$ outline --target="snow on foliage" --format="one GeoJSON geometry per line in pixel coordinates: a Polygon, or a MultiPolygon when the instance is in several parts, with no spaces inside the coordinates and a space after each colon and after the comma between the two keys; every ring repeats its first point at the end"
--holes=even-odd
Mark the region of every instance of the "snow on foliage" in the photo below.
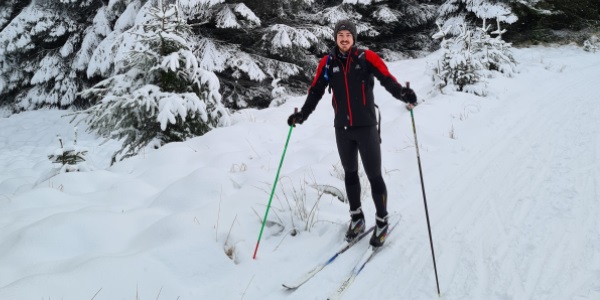
{"type": "Polygon", "coordinates": [[[447,1],[440,9],[440,20],[438,24],[439,31],[432,37],[436,39],[441,39],[441,46],[442,54],[439,60],[431,65],[431,72],[435,90],[443,92],[447,90],[462,91],[482,96],[487,95],[487,88],[486,79],[494,76],[495,72],[511,77],[516,71],[516,62],[511,52],[511,45],[502,40],[502,34],[507,31],[501,28],[501,23],[514,22],[516,18],[507,6],[500,4],[491,4],[484,1],[467,0],[462,2],[454,1],[447,1]],[[483,25],[477,28],[465,20],[468,12],[476,14],[483,25]],[[487,24],[487,19],[496,19],[496,30],[490,33],[491,25],[487,24]],[[466,4],[466,11],[461,10],[460,3],[466,4]],[[492,39],[490,35],[495,33],[496,37],[492,39]]]}
{"type": "Polygon", "coordinates": [[[106,38],[102,40],[91,56],[86,72],[88,77],[99,75],[103,77],[109,77],[112,73],[122,71],[125,66],[123,65],[129,52],[133,47],[136,40],[134,36],[130,34],[127,30],[131,28],[134,24],[135,17],[141,9],[141,1],[135,0],[127,6],[125,10],[116,21],[112,32],[109,33],[106,38]]]}
{"type": "Polygon", "coordinates": [[[490,19],[499,19],[501,22],[511,24],[517,21],[517,17],[512,12],[509,6],[503,3],[492,3],[485,0],[455,0],[453,1],[447,1],[441,5],[438,12],[440,17],[438,21],[442,23],[442,27],[452,29],[449,33],[455,35],[460,34],[460,25],[464,22],[466,22],[466,16],[469,14],[473,14],[478,18],[483,20],[490,19]]]}
{"type": "Polygon", "coordinates": [[[410,27],[414,27],[421,26],[435,19],[438,15],[438,8],[433,5],[424,4],[417,6],[411,6],[407,7],[404,16],[401,20],[404,24],[410,27]]]}
{"type": "Polygon", "coordinates": [[[88,115],[87,121],[91,130],[107,138],[122,140],[122,148],[113,155],[113,162],[136,154],[142,149],[150,145],[159,146],[172,141],[182,141],[195,136],[201,135],[218,126],[225,126],[229,124],[229,112],[223,107],[219,91],[220,85],[214,73],[201,69],[198,61],[190,48],[191,40],[190,36],[191,28],[182,17],[178,6],[157,1],[157,7],[147,4],[142,7],[136,20],[140,22],[114,39],[134,38],[132,49],[119,62],[124,68],[113,70],[114,74],[91,88],[82,92],[82,97],[96,99],[97,104],[85,111],[88,115]]]}
{"type": "Polygon", "coordinates": [[[65,107],[71,105],[75,99],[79,84],[76,76],[71,70],[71,60],[76,47],[80,42],[80,25],[68,14],[64,14],[57,10],[53,10],[45,6],[37,5],[35,1],[23,9],[2,31],[0,39],[0,95],[12,93],[16,94],[13,101],[17,103],[15,108],[25,110],[34,109],[46,105],[65,107]],[[45,50],[33,52],[41,47],[45,50]]]}
{"type": "Polygon", "coordinates": [[[363,5],[369,5],[377,1],[375,0],[343,0],[343,3],[345,4],[349,4],[358,5],[356,4],[363,5]]]}
{"type": "Polygon", "coordinates": [[[594,35],[592,35],[589,39],[585,40],[583,45],[583,49],[586,51],[595,53],[595,52],[600,50],[600,38],[594,35]]]}
{"type": "Polygon", "coordinates": [[[291,76],[297,75],[301,72],[301,68],[295,64],[283,62],[265,57],[255,57],[259,64],[272,78],[285,79],[289,78],[291,76]]]}
{"type": "Polygon", "coordinates": [[[257,26],[259,26],[261,23],[260,19],[255,15],[253,11],[248,8],[244,3],[238,3],[234,5],[233,6],[233,11],[247,20],[257,26]]]}
{"type": "Polygon", "coordinates": [[[342,20],[349,19],[356,20],[361,18],[362,16],[353,10],[347,5],[337,5],[335,6],[326,8],[320,11],[315,14],[303,14],[302,17],[310,21],[316,22],[323,25],[328,25],[332,27],[338,22],[342,20]]]}
{"type": "MultiPolygon", "coordinates": [[[[342,20],[350,19],[354,21],[359,35],[369,36],[372,37],[380,34],[373,26],[366,22],[359,21],[362,19],[362,15],[352,9],[351,5],[343,4],[327,8],[315,14],[303,14],[302,17],[310,21],[329,26],[333,28],[336,23],[342,20]]],[[[328,38],[333,39],[332,35],[328,38]]]]}
{"type": "Polygon", "coordinates": [[[261,21],[244,3],[230,4],[220,3],[208,4],[190,3],[186,5],[186,13],[194,19],[202,20],[202,22],[211,23],[215,25],[215,27],[224,29],[228,28],[232,29],[249,28],[254,28],[261,25],[261,21]]]}
{"type": "Polygon", "coordinates": [[[72,172],[80,172],[93,171],[94,167],[87,164],[86,159],[87,161],[88,148],[77,145],[78,130],[76,126],[74,129],[74,141],[70,144],[66,144],[61,136],[57,136],[60,146],[60,148],[55,149],[52,154],[48,155],[48,159],[54,164],[59,165],[51,170],[47,174],[43,175],[39,182],[49,179],[49,178],[61,173],[72,172]]]}
{"type": "Polygon", "coordinates": [[[222,72],[226,70],[231,70],[231,74],[236,78],[240,78],[242,74],[246,74],[249,79],[257,81],[265,80],[269,75],[284,79],[300,73],[300,67],[291,63],[287,63],[264,57],[249,54],[244,52],[236,45],[230,45],[218,43],[214,40],[206,38],[199,41],[194,52],[196,56],[200,58],[198,65],[206,70],[217,72],[222,72]]]}
{"type": "Polygon", "coordinates": [[[221,46],[210,39],[206,38],[200,40],[197,44],[194,53],[196,56],[200,58],[199,62],[199,66],[204,69],[209,71],[220,72],[224,70],[228,61],[233,55],[228,50],[230,49],[227,47],[221,46]]]}
{"type": "Polygon", "coordinates": [[[0,4],[0,28],[3,28],[6,24],[10,22],[10,18],[13,13],[15,8],[15,4],[16,4],[18,0],[7,0],[3,2],[5,3],[0,4]]]}
{"type": "Polygon", "coordinates": [[[234,13],[228,5],[225,5],[218,11],[215,18],[216,26],[218,28],[240,28],[242,27],[239,23],[234,13]]]}
{"type": "Polygon", "coordinates": [[[378,7],[374,12],[373,10],[372,16],[378,21],[387,23],[398,22],[399,20],[403,15],[402,13],[396,10],[392,9],[390,9],[387,5],[383,5],[378,7]]]}
{"type": "Polygon", "coordinates": [[[193,7],[200,6],[213,6],[224,2],[224,0],[179,0],[182,9],[184,10],[189,9],[193,7]]]}
{"type": "Polygon", "coordinates": [[[276,24],[267,28],[265,33],[262,38],[263,40],[267,40],[271,46],[270,52],[277,53],[279,48],[289,48],[293,46],[296,46],[307,49],[309,48],[318,41],[317,37],[309,30],[301,28],[296,28],[281,24],[276,24]]]}
{"type": "Polygon", "coordinates": [[[92,26],[88,27],[83,34],[83,39],[80,47],[73,62],[74,69],[81,71],[86,70],[91,59],[92,54],[101,42],[111,31],[110,22],[107,18],[107,7],[101,7],[93,20],[92,26]]]}
{"type": "Polygon", "coordinates": [[[250,54],[241,52],[231,58],[228,62],[228,66],[236,68],[232,76],[235,78],[241,78],[242,73],[246,74],[251,80],[260,81],[266,79],[266,75],[250,54]]]}

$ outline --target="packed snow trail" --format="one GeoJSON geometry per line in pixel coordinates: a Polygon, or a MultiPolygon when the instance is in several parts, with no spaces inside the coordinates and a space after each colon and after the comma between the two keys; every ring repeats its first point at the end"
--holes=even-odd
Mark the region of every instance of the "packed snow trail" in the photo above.
{"type": "MultiPolygon", "coordinates": [[[[497,107],[487,112],[483,128],[460,128],[463,142],[455,149],[441,149],[454,151],[456,160],[448,161],[447,155],[436,160],[436,153],[428,153],[423,160],[432,160],[425,172],[426,186],[432,187],[428,196],[434,231],[443,299],[600,299],[600,192],[598,188],[600,169],[600,109],[599,94],[600,63],[574,59],[564,66],[551,66],[544,72],[519,74],[515,80],[534,82],[555,81],[549,90],[547,84],[537,86],[512,85],[508,79],[497,107]]],[[[373,280],[365,283],[357,298],[369,295],[382,299],[420,299],[433,298],[435,288],[425,240],[426,232],[417,219],[407,228],[405,244],[421,244],[417,250],[402,244],[398,257],[388,257],[395,262],[373,272],[373,280]],[[374,293],[367,287],[381,281],[394,281],[393,288],[374,293]]],[[[525,69],[540,58],[536,57],[529,62],[523,62],[525,69]]],[[[552,56],[543,58],[551,61],[552,56]]]]}

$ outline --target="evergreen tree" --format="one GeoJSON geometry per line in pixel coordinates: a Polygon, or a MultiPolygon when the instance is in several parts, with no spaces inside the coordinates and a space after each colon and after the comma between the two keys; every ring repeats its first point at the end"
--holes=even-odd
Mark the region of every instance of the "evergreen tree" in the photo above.
{"type": "Polygon", "coordinates": [[[303,26],[281,16],[286,16],[291,6],[283,2],[273,6],[267,6],[264,2],[254,1],[245,3],[231,3],[227,1],[220,3],[189,1],[187,9],[189,20],[194,26],[197,41],[193,51],[201,60],[200,64],[217,73],[222,85],[222,90],[227,106],[235,109],[247,107],[267,107],[273,99],[272,91],[273,87],[281,89],[285,86],[290,88],[289,92],[293,92],[308,81],[309,73],[305,71],[307,66],[315,65],[315,59],[309,51],[318,39],[312,31],[313,26],[303,26]],[[255,14],[254,10],[260,11],[262,16],[255,14]],[[285,20],[286,24],[279,23],[285,20]]]}
{"type": "Polygon", "coordinates": [[[505,38],[520,44],[527,43],[527,44],[545,42],[576,42],[581,43],[592,35],[600,30],[600,5],[598,0],[523,0],[521,1],[510,1],[511,8],[518,16],[521,21],[517,23],[511,24],[508,28],[509,32],[505,38]]]}
{"type": "Polygon", "coordinates": [[[516,62],[511,52],[511,45],[502,40],[502,35],[507,31],[501,28],[501,23],[514,23],[517,19],[506,5],[475,0],[464,0],[458,1],[450,0],[440,7],[440,18],[438,22],[439,32],[432,37],[441,40],[442,55],[439,60],[431,66],[432,76],[435,89],[442,92],[447,89],[467,92],[483,96],[487,93],[486,78],[493,77],[495,73],[501,73],[510,77],[516,70],[516,62]],[[496,30],[490,33],[491,25],[488,20],[496,20],[496,30]],[[476,27],[476,22],[482,23],[481,27],[476,27]],[[495,34],[497,36],[492,39],[491,34],[495,34]]]}
{"type": "Polygon", "coordinates": [[[81,89],[83,83],[81,74],[73,65],[77,50],[81,42],[81,35],[85,29],[92,21],[91,17],[101,4],[98,0],[82,0],[38,1],[28,2],[16,0],[11,0],[7,3],[13,5],[0,15],[0,27],[2,31],[0,35],[0,104],[13,106],[17,110],[24,110],[37,108],[43,106],[68,107],[74,103],[77,91],[81,89]]]}
{"type": "Polygon", "coordinates": [[[384,58],[389,59],[420,56],[437,48],[437,46],[431,38],[432,30],[435,26],[439,5],[444,1],[416,0],[401,1],[385,0],[345,0],[344,3],[352,3],[356,12],[360,15],[359,22],[364,24],[364,28],[368,28],[367,34],[363,44],[375,51],[381,52],[384,58]]]}
{"type": "Polygon", "coordinates": [[[593,34],[590,38],[584,41],[583,48],[585,51],[592,52],[594,53],[600,50],[600,38],[594,35],[593,34]]]}
{"type": "Polygon", "coordinates": [[[165,3],[160,0],[147,2],[140,10],[134,26],[114,37],[112,45],[120,41],[130,41],[131,50],[120,54],[114,60],[111,68],[105,68],[111,64],[90,65],[90,69],[105,72],[113,71],[113,75],[90,88],[82,92],[82,96],[98,103],[86,110],[89,129],[105,137],[124,141],[122,148],[113,155],[113,162],[136,155],[139,151],[149,145],[157,147],[169,142],[182,141],[192,137],[201,135],[218,126],[223,126],[229,124],[229,114],[222,104],[218,81],[215,74],[202,68],[191,50],[191,28],[185,21],[178,5],[165,3]]]}

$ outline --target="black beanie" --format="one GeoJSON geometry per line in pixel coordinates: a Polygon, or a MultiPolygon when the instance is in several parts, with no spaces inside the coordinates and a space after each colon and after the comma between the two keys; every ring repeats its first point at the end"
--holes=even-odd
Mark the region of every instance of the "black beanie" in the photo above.
{"type": "Polygon", "coordinates": [[[352,34],[354,41],[354,43],[356,43],[357,37],[357,33],[355,25],[353,24],[351,20],[345,19],[347,20],[341,20],[337,22],[334,28],[334,41],[338,42],[337,41],[337,33],[342,30],[347,30],[352,34]]]}

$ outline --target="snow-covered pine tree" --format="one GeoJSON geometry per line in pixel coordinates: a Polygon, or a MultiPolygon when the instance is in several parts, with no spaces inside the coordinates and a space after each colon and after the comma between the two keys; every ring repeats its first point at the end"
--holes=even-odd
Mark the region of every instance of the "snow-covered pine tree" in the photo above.
{"type": "Polygon", "coordinates": [[[28,1],[10,0],[8,4],[12,4],[11,8],[0,13],[0,26],[1,30],[0,35],[0,104],[14,106],[16,110],[24,110],[33,109],[43,106],[68,107],[74,102],[77,92],[83,84],[82,77],[72,65],[76,50],[81,42],[81,33],[91,22],[96,10],[101,6],[101,2],[92,0],[28,1]]]}
{"type": "Polygon", "coordinates": [[[486,93],[485,68],[483,64],[473,52],[474,42],[473,31],[467,23],[453,24],[453,27],[458,27],[460,31],[446,38],[447,33],[450,28],[443,29],[439,24],[440,31],[433,38],[441,38],[441,57],[435,62],[431,66],[432,79],[434,84],[434,91],[438,91],[443,93],[448,90],[452,90],[470,92],[477,95],[484,96],[486,93]]]}
{"type": "Polygon", "coordinates": [[[74,131],[75,136],[72,144],[66,145],[63,141],[62,137],[57,136],[60,146],[51,154],[47,156],[52,163],[60,165],[52,172],[52,176],[58,173],[71,172],[94,170],[93,168],[87,165],[86,160],[87,160],[86,156],[89,151],[84,147],[77,146],[77,136],[78,130],[75,126],[74,131]]]}
{"type": "Polygon", "coordinates": [[[18,13],[23,7],[27,5],[30,1],[22,0],[4,0],[0,5],[0,31],[2,31],[5,27],[18,13]]]}
{"type": "Polygon", "coordinates": [[[447,89],[467,92],[482,96],[487,95],[486,78],[491,78],[496,71],[510,77],[516,70],[516,62],[511,52],[511,45],[502,40],[502,34],[507,31],[501,28],[501,23],[513,23],[518,19],[512,14],[509,7],[500,3],[492,3],[476,0],[462,0],[458,1],[450,0],[440,7],[440,17],[438,21],[439,32],[432,37],[441,40],[442,55],[438,61],[432,64],[431,69],[435,90],[442,92],[447,89]],[[491,19],[496,21],[497,29],[489,34],[491,26],[486,22],[491,19]],[[481,22],[482,26],[476,28],[476,22],[481,22]],[[495,38],[491,38],[490,34],[496,34],[495,38]]]}
{"type": "Polygon", "coordinates": [[[512,22],[516,21],[516,17],[503,11],[497,11],[498,15],[491,15],[481,18],[482,26],[478,27],[474,35],[476,39],[474,53],[483,64],[484,70],[493,71],[485,75],[490,78],[495,70],[508,77],[512,76],[517,70],[516,61],[512,53],[512,45],[504,41],[501,36],[507,31],[502,28],[502,24],[509,18],[515,18],[512,22]],[[487,24],[488,19],[496,20],[496,30],[489,32],[491,28],[491,24],[487,24]],[[490,35],[496,35],[494,38],[490,35]]]}
{"type": "Polygon", "coordinates": [[[509,1],[513,12],[518,16],[520,21],[507,26],[508,31],[506,39],[518,44],[557,43],[582,42],[582,36],[588,37],[591,32],[600,30],[600,6],[598,0],[520,0],[518,1],[509,1]]]}
{"type": "Polygon", "coordinates": [[[305,93],[306,87],[313,75],[318,60],[334,46],[332,27],[341,19],[353,19],[360,34],[359,45],[382,51],[383,56],[390,59],[392,51],[414,50],[426,44],[432,44],[426,29],[434,20],[438,1],[413,0],[406,4],[395,1],[346,1],[278,0],[246,1],[244,7],[234,1],[188,1],[189,5],[189,18],[194,25],[198,40],[195,53],[201,60],[201,65],[207,65],[218,74],[227,105],[233,108],[252,107],[266,107],[277,94],[277,103],[281,103],[281,93],[305,93]],[[384,30],[385,34],[381,35],[379,30],[384,30]],[[273,87],[278,91],[273,94],[273,87]],[[411,45],[405,46],[409,40],[411,45]]]}
{"type": "Polygon", "coordinates": [[[157,147],[169,142],[182,141],[192,137],[201,135],[218,126],[226,126],[229,122],[229,113],[222,103],[219,91],[219,82],[215,74],[200,67],[197,60],[190,47],[191,39],[191,29],[182,15],[178,4],[167,3],[162,0],[151,0],[142,6],[133,27],[114,38],[114,41],[131,41],[132,49],[122,60],[114,60],[113,75],[81,93],[83,97],[95,100],[97,104],[86,110],[89,129],[105,137],[123,141],[122,148],[113,155],[112,162],[136,155],[142,149],[149,145],[157,147]]]}
{"type": "Polygon", "coordinates": [[[409,0],[405,1],[383,0],[345,0],[344,3],[354,3],[354,10],[361,15],[360,22],[369,25],[371,32],[378,32],[371,37],[363,38],[364,45],[381,53],[384,59],[392,59],[421,56],[437,48],[436,44],[431,38],[431,31],[435,24],[438,8],[444,0],[409,0]]]}
{"type": "MultiPolygon", "coordinates": [[[[308,80],[308,73],[303,73],[305,65],[315,65],[314,59],[308,49],[318,42],[310,30],[313,26],[294,25],[286,19],[289,7],[300,7],[303,1],[291,6],[285,1],[272,1],[274,5],[268,6],[264,1],[246,2],[250,7],[245,4],[231,1],[208,1],[189,1],[187,12],[189,20],[193,24],[196,37],[194,52],[200,60],[200,65],[218,74],[222,87],[222,93],[227,106],[235,109],[247,107],[268,107],[273,98],[272,89],[277,86],[279,96],[286,87],[292,87],[291,92],[308,80]],[[269,21],[265,23],[259,15],[255,14],[254,10],[258,11],[269,21]],[[286,25],[279,22],[286,20],[286,25]]],[[[305,90],[303,85],[301,90],[305,90]]]]}
{"type": "Polygon", "coordinates": [[[596,52],[600,50],[600,38],[599,38],[593,34],[590,38],[585,40],[583,45],[583,49],[586,51],[595,53],[596,52]]]}

